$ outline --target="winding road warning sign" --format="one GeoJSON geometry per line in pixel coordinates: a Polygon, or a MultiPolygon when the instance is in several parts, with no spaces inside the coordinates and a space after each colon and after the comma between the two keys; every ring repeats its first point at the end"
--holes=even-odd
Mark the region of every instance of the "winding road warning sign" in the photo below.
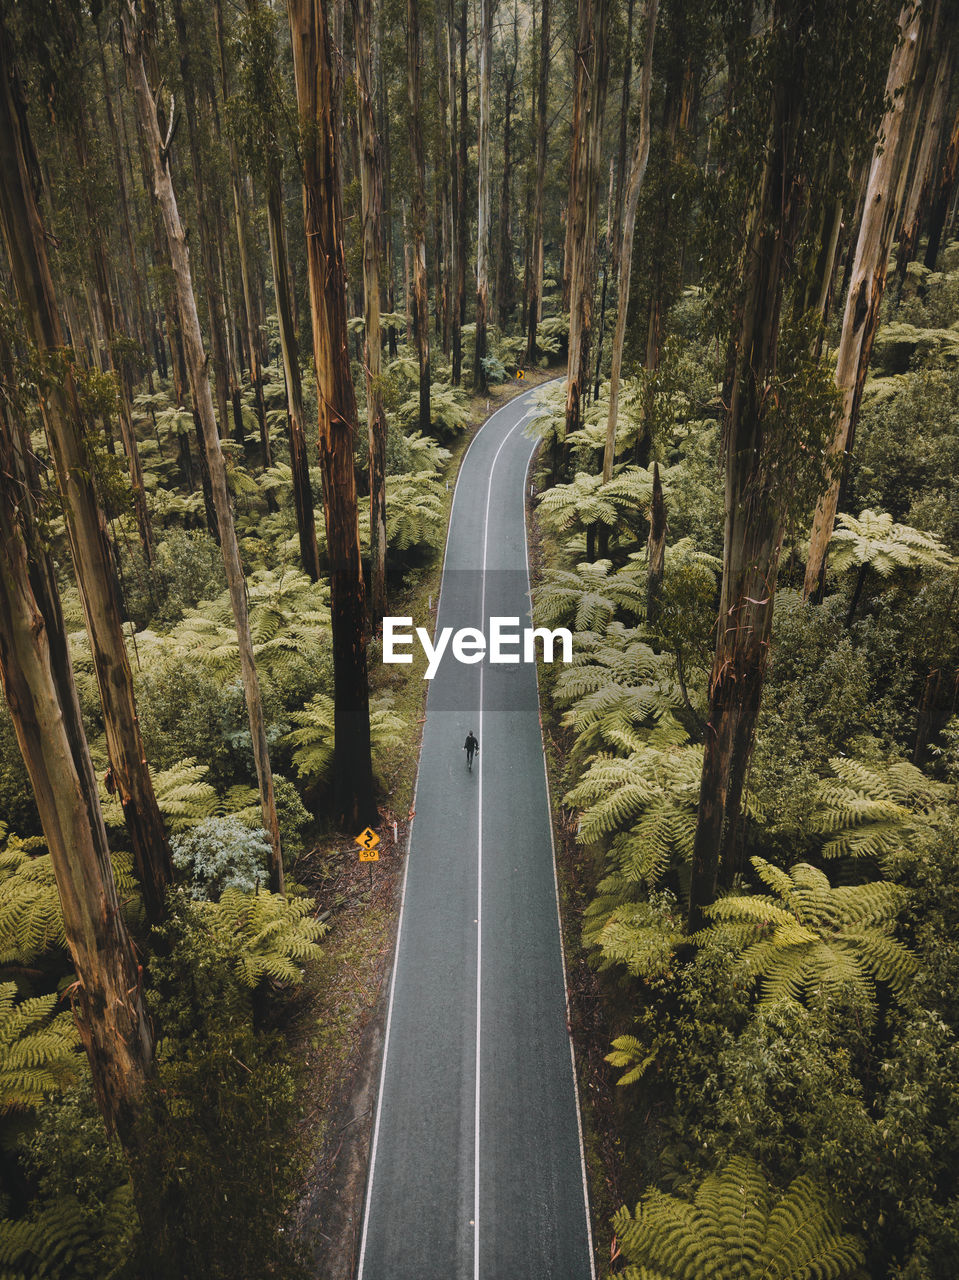
{"type": "Polygon", "coordinates": [[[359,862],[373,862],[379,860],[378,846],[380,842],[378,835],[368,826],[360,835],[355,838],[355,842],[360,846],[359,857],[359,862]]]}

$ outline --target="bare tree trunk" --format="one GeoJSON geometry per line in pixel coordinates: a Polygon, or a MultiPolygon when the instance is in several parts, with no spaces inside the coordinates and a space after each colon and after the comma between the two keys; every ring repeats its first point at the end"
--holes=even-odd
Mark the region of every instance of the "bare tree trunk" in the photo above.
{"type": "Polygon", "coordinates": [[[484,362],[487,356],[487,331],[489,307],[489,261],[490,179],[490,89],[492,22],[497,0],[480,0],[479,72],[478,153],[477,189],[478,193],[477,235],[477,292],[473,384],[476,393],[485,394],[488,390],[488,378],[484,362]]]}
{"type": "Polygon", "coordinates": [[[589,386],[599,189],[599,170],[606,83],[605,67],[609,11],[609,0],[579,0],[579,17],[576,51],[576,72],[568,224],[570,299],[569,350],[564,438],[581,425],[583,397],[589,386]]]}
{"type": "Polygon", "coordinates": [[[305,423],[298,349],[289,284],[288,259],[280,172],[274,168],[268,178],[268,229],[281,350],[287,394],[289,437],[292,479],[301,561],[304,572],[315,582],[320,579],[320,564],[316,538],[313,500],[305,435],[305,423]]]}
{"type": "MultiPolygon", "coordinates": [[[[165,916],[165,892],[172,879],[172,863],[164,825],[155,798],[138,725],[131,670],[124,640],[114,566],[104,520],[98,505],[84,442],[84,422],[72,374],[68,366],[61,377],[52,377],[39,406],[56,472],[71,552],[102,703],[108,751],[131,842],[148,917],[155,922],[165,916]]],[[[5,177],[0,184],[0,217],[13,280],[31,340],[43,357],[60,351],[64,344],[46,249],[47,238],[31,179],[36,166],[27,121],[5,34],[1,30],[3,82],[0,86],[0,166],[5,177]]]]}
{"type": "Polygon", "coordinates": [[[496,283],[495,290],[497,311],[500,328],[504,330],[515,307],[515,288],[511,221],[512,203],[512,112],[519,53],[517,12],[514,7],[513,24],[514,48],[513,60],[504,70],[503,170],[500,191],[499,228],[499,251],[497,257],[496,283]]]}
{"type": "Polygon", "coordinates": [[[907,3],[903,7],[899,20],[903,36],[892,55],[886,87],[889,105],[880,129],[867,184],[865,203],[846,303],[835,378],[843,399],[842,409],[827,453],[834,466],[827,490],[819,499],[813,523],[803,591],[805,600],[821,591],[827,550],[833,531],[844,462],[849,452],[879,316],[879,309],[885,286],[889,252],[905,180],[905,171],[917,116],[909,99],[922,52],[924,10],[907,3]]]}
{"type": "Polygon", "coordinates": [[[924,209],[935,166],[936,157],[946,125],[946,116],[954,56],[952,39],[942,39],[939,49],[935,74],[930,83],[928,101],[919,112],[922,128],[911,181],[902,215],[897,250],[897,268],[898,290],[900,295],[906,277],[908,265],[914,258],[924,209]]]}
{"type": "Polygon", "coordinates": [[[342,210],[338,197],[338,147],[332,123],[332,72],[330,40],[323,0],[288,0],[304,171],[304,209],[312,317],[314,357],[318,386],[320,451],[328,548],[331,565],[331,603],[333,636],[335,764],[338,804],[344,825],[355,830],[377,821],[371,766],[365,596],[359,542],[353,445],[358,423],[348,352],[342,210]]]}
{"type": "Polygon", "coordinates": [[[935,269],[949,208],[956,182],[956,175],[959,168],[959,111],[954,119],[948,143],[941,160],[930,204],[929,229],[924,265],[931,270],[935,269]]]}
{"type": "Polygon", "coordinates": [[[629,117],[632,81],[632,55],[633,27],[635,0],[627,0],[626,39],[620,109],[620,124],[616,171],[615,212],[611,240],[614,258],[613,262],[618,276],[624,206],[626,200],[629,117]]]}
{"type": "Polygon", "coordinates": [[[419,364],[419,430],[427,435],[431,428],[430,395],[430,349],[426,243],[426,200],[421,108],[420,73],[420,25],[418,0],[407,0],[407,78],[410,113],[409,134],[413,185],[412,198],[413,274],[413,333],[416,344],[419,364]]]}
{"type": "Polygon", "coordinates": [[[647,623],[653,625],[657,621],[659,613],[659,601],[664,573],[664,566],[667,530],[666,512],[658,463],[653,463],[653,483],[650,513],[650,530],[647,543],[648,563],[647,594],[647,623]]]}
{"type": "Polygon", "coordinates": [[[533,210],[533,220],[529,282],[530,286],[527,301],[527,338],[526,359],[529,364],[535,363],[537,356],[536,336],[542,305],[543,263],[543,206],[547,143],[547,116],[550,75],[550,0],[542,0],[539,64],[538,71],[536,145],[536,165],[533,210]]]}
{"type": "Polygon", "coordinates": [[[208,363],[198,318],[185,233],[180,218],[170,172],[169,145],[172,128],[166,142],[161,138],[154,99],[147,79],[133,0],[128,0],[122,12],[124,51],[133,88],[139,126],[144,133],[152,170],[154,196],[160,206],[172,264],[182,338],[193,397],[198,410],[220,537],[220,543],[238,638],[238,650],[259,788],[263,825],[271,840],[270,889],[282,893],[284,880],[281,845],[263,712],[251,641],[246,590],[226,478],[225,463],[216,426],[213,402],[207,371],[208,363]]]}
{"type": "MultiPolygon", "coordinates": [[[[462,380],[462,327],[465,309],[465,286],[469,219],[467,194],[468,168],[467,130],[468,118],[467,51],[467,0],[462,0],[458,33],[459,72],[458,85],[460,95],[458,117],[454,117],[454,130],[456,137],[455,177],[457,196],[454,200],[456,248],[456,257],[451,344],[452,352],[452,384],[458,386],[462,380]]],[[[449,22],[453,25],[453,0],[449,0],[449,22]]]]}
{"type": "Polygon", "coordinates": [[[386,514],[385,481],[387,427],[381,392],[380,269],[380,231],[381,185],[379,149],[372,98],[373,63],[371,46],[372,0],[352,0],[357,72],[357,108],[359,116],[361,192],[363,215],[363,274],[366,336],[365,362],[369,452],[371,582],[370,587],[370,610],[374,625],[379,630],[386,611],[386,514]]]}
{"type": "Polygon", "coordinates": [[[622,222],[622,237],[616,251],[618,266],[618,306],[611,361],[609,407],[603,466],[603,478],[606,483],[612,478],[622,362],[630,293],[633,242],[638,205],[647,166],[650,146],[650,102],[654,43],[658,12],[658,0],[646,0],[646,28],[645,49],[640,88],[640,126],[631,161],[622,222]]]}
{"type": "MultiPolygon", "coordinates": [[[[272,466],[272,452],[266,420],[259,338],[255,325],[256,307],[252,284],[244,205],[242,197],[240,171],[236,141],[231,132],[229,139],[230,175],[236,239],[241,277],[243,306],[242,315],[256,415],[259,427],[264,468],[272,466]]],[[[222,96],[225,104],[229,98],[229,83],[221,0],[214,0],[214,15],[216,27],[222,96]]]]}
{"type": "Polygon", "coordinates": [[[434,15],[438,114],[438,128],[437,150],[434,174],[436,197],[439,203],[439,233],[437,240],[436,312],[443,353],[448,357],[451,346],[451,307],[452,227],[450,143],[450,96],[451,92],[450,67],[449,29],[443,18],[445,6],[434,15]]]}
{"type": "MultiPolygon", "coordinates": [[[[796,167],[796,144],[801,132],[802,77],[780,77],[773,88],[768,115],[767,145],[754,207],[750,210],[744,256],[746,275],[732,339],[735,355],[724,429],[725,491],[724,567],[714,660],[710,678],[708,723],[691,871],[688,928],[692,934],[702,925],[702,909],[715,898],[718,876],[728,886],[737,870],[742,799],[765,675],[783,527],[783,495],[769,478],[768,459],[771,406],[767,390],[775,378],[784,280],[802,212],[803,188],[796,167]]],[[[788,0],[777,0],[770,21],[781,24],[787,50],[795,47],[799,10],[790,10],[788,0]]]]}

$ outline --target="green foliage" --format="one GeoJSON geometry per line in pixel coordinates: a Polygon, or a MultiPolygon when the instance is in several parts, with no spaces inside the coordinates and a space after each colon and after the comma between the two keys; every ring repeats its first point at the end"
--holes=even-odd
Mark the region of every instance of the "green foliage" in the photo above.
{"type": "MultiPolygon", "coordinates": [[[[611,530],[634,523],[638,512],[648,510],[652,492],[652,475],[644,469],[633,467],[623,471],[604,484],[601,475],[579,472],[571,484],[556,484],[542,493],[539,500],[539,509],[547,525],[557,531],[584,530],[589,526],[602,525],[611,530]]],[[[668,487],[668,478],[664,476],[664,492],[668,487]]]]}
{"type": "MultiPolygon", "coordinates": [[[[299,965],[277,951],[278,942],[291,933],[289,955],[300,956],[315,945],[306,939],[318,931],[302,898],[289,912],[285,901],[264,893],[252,897],[228,888],[219,904],[191,902],[184,894],[173,897],[171,916],[151,965],[148,998],[159,1032],[155,1109],[143,1122],[144,1159],[158,1185],[165,1185],[177,1207],[177,1233],[197,1273],[214,1280],[231,1280],[238,1275],[297,1280],[301,1275],[293,1255],[292,1234],[286,1222],[302,1173],[296,1129],[305,1082],[297,1058],[283,1033],[258,1026],[254,1015],[260,994],[251,990],[251,974],[272,951],[278,964],[299,979],[299,965]]],[[[270,1023],[289,1020],[282,986],[269,991],[270,1023]]]]}
{"type": "Polygon", "coordinates": [[[402,553],[418,546],[436,548],[442,546],[446,531],[446,516],[442,481],[433,471],[421,471],[388,478],[386,488],[387,539],[391,548],[402,553]]]}
{"type": "Polygon", "coordinates": [[[654,1189],[645,1195],[632,1215],[623,1207],[612,1220],[621,1249],[630,1264],[623,1273],[626,1280],[681,1280],[694,1276],[709,1276],[711,1280],[757,1280],[774,1275],[784,1280],[842,1280],[855,1274],[864,1252],[856,1238],[842,1233],[839,1215],[824,1189],[806,1177],[797,1177],[781,1196],[771,1188],[759,1167],[749,1160],[737,1157],[699,1184],[692,1204],[654,1189]]]}
{"type": "Polygon", "coordinates": [[[637,619],[645,615],[646,587],[633,565],[614,571],[610,560],[599,560],[591,564],[579,563],[574,570],[553,569],[544,573],[540,586],[534,590],[534,618],[537,626],[566,626],[578,632],[602,633],[619,613],[637,619]]]}
{"type": "Polygon", "coordinates": [[[311,899],[262,892],[248,893],[238,888],[226,886],[217,901],[203,901],[196,904],[197,920],[204,928],[221,937],[231,953],[230,957],[239,981],[251,990],[265,979],[278,984],[296,984],[302,981],[304,964],[320,954],[316,944],[326,931],[326,926],[310,916],[314,906],[311,899]]]}
{"type": "Polygon", "coordinates": [[[53,947],[65,947],[65,941],[57,888],[49,855],[40,851],[43,847],[42,839],[35,837],[24,840],[10,834],[0,855],[0,964],[29,964],[53,947]]]}
{"type": "MultiPolygon", "coordinates": [[[[334,744],[334,701],[326,695],[317,695],[300,711],[292,712],[290,718],[298,727],[286,735],[283,742],[292,748],[292,762],[298,776],[311,785],[327,780],[333,762],[334,744]]],[[[371,700],[370,717],[371,743],[374,755],[374,766],[378,753],[402,740],[405,729],[403,722],[391,709],[391,700],[387,695],[371,700]]]]}
{"type": "MultiPolygon", "coordinates": [[[[257,822],[260,815],[258,795],[253,788],[237,783],[221,795],[208,780],[208,767],[191,758],[186,758],[168,769],[156,771],[152,776],[159,809],[171,831],[178,832],[186,831],[198,824],[230,814],[242,819],[257,822]]],[[[121,830],[124,824],[122,810],[117,796],[108,796],[101,782],[101,801],[106,822],[121,830]]]]}
{"type": "Polygon", "coordinates": [[[900,995],[917,968],[915,958],[892,935],[905,895],[900,887],[888,882],[832,887],[826,875],[808,864],[797,863],[788,874],[757,857],[751,860],[756,873],[773,895],[725,896],[705,910],[712,923],[705,933],[724,938],[741,950],[753,976],[761,982],[763,1002],[808,996],[819,989],[854,985],[867,1007],[875,1001],[875,981],[880,980],[900,995]]]}
{"type": "Polygon", "coordinates": [[[949,787],[930,780],[915,766],[901,760],[872,764],[851,758],[833,757],[829,761],[831,776],[821,780],[817,789],[816,804],[810,823],[812,830],[826,837],[822,850],[823,857],[866,857],[881,862],[891,853],[908,847],[914,838],[917,826],[949,795],[949,787]]]}
{"type": "Polygon", "coordinates": [[[943,568],[951,565],[953,560],[938,538],[907,526],[895,523],[889,513],[864,510],[858,519],[846,514],[837,516],[837,528],[830,543],[829,566],[833,572],[840,573],[852,568],[871,567],[885,579],[899,570],[917,568],[943,568]]]}
{"type": "Polygon", "coordinates": [[[217,901],[226,887],[253,894],[268,883],[268,865],[272,850],[268,834],[260,828],[251,829],[233,816],[218,818],[209,818],[197,823],[187,835],[170,840],[174,867],[186,877],[186,889],[194,899],[217,901]]]}
{"type": "Polygon", "coordinates": [[[78,1059],[79,1036],[71,1013],[53,1014],[58,1000],[54,994],[17,1000],[16,982],[0,983],[0,1114],[37,1108],[41,1106],[46,1096],[76,1079],[80,1066],[78,1059]]]}

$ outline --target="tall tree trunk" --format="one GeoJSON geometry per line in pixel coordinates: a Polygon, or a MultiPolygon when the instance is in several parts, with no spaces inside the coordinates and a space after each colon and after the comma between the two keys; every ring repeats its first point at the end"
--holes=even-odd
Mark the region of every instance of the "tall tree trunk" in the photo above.
{"type": "Polygon", "coordinates": [[[956,182],[956,176],[959,169],[959,111],[953,121],[949,140],[940,163],[930,203],[929,229],[924,264],[929,270],[935,270],[950,205],[956,182]]]}
{"type": "Polygon", "coordinates": [[[449,28],[444,20],[445,6],[434,15],[438,113],[438,134],[434,177],[437,200],[439,204],[439,234],[437,238],[437,255],[436,306],[438,325],[444,355],[449,356],[451,347],[451,308],[452,224],[450,144],[450,98],[451,94],[449,28]]]}
{"type": "MultiPolygon", "coordinates": [[[[230,175],[237,249],[241,276],[243,306],[242,315],[256,415],[259,427],[264,468],[272,466],[272,452],[266,420],[259,335],[256,331],[256,304],[253,290],[244,205],[236,141],[231,133],[229,140],[230,175]]],[[[225,104],[229,99],[229,78],[222,10],[222,0],[214,0],[214,9],[222,96],[225,104]]]]}
{"type": "Polygon", "coordinates": [[[503,170],[500,189],[499,234],[495,291],[499,326],[504,330],[515,307],[515,290],[511,219],[512,197],[512,122],[513,102],[518,61],[518,34],[517,15],[514,8],[514,61],[504,69],[503,170]]]}
{"type": "Polygon", "coordinates": [[[380,272],[380,229],[381,185],[379,147],[372,98],[373,59],[371,45],[373,0],[352,0],[357,72],[357,108],[359,117],[361,192],[363,216],[363,274],[366,342],[365,361],[369,454],[371,576],[370,581],[370,612],[376,629],[380,630],[386,610],[386,513],[385,480],[387,427],[381,391],[380,272]]]}
{"type": "Polygon", "coordinates": [[[172,264],[181,332],[191,388],[199,416],[220,537],[220,543],[238,639],[238,650],[259,789],[263,825],[271,839],[270,886],[274,892],[283,892],[283,862],[264,718],[250,635],[247,596],[227,484],[225,463],[216,426],[212,395],[207,372],[208,364],[198,318],[185,232],[181,223],[170,171],[169,149],[172,127],[165,143],[159,131],[156,107],[146,74],[133,0],[128,0],[122,11],[124,51],[133,88],[137,115],[151,163],[154,195],[161,211],[172,264]]]}
{"type": "Polygon", "coordinates": [[[550,0],[542,0],[539,64],[538,70],[535,179],[534,190],[529,291],[527,301],[527,338],[526,359],[528,364],[536,363],[537,355],[536,335],[542,307],[543,261],[543,206],[546,164],[548,97],[550,78],[550,0]]]}
{"type": "Polygon", "coordinates": [[[640,88],[640,126],[632,157],[623,213],[621,239],[616,252],[618,267],[618,306],[611,361],[609,407],[603,466],[604,483],[611,480],[615,451],[615,441],[622,362],[630,294],[633,243],[638,204],[647,167],[650,145],[650,102],[654,43],[658,12],[658,0],[646,0],[646,22],[645,49],[640,88]]]}
{"type": "Polygon", "coordinates": [[[910,96],[916,92],[915,76],[921,59],[925,10],[907,3],[900,14],[901,41],[893,52],[886,85],[888,105],[873,156],[851,278],[846,301],[836,371],[836,383],[842,395],[842,408],[826,454],[834,465],[828,487],[817,503],[812,530],[803,591],[805,600],[821,592],[828,546],[833,532],[843,470],[851,445],[883,297],[890,246],[903,191],[912,133],[917,119],[910,96]]]}
{"type": "Polygon", "coordinates": [[[650,515],[650,530],[647,544],[648,566],[647,589],[647,611],[646,620],[648,625],[654,625],[658,620],[664,568],[667,528],[666,511],[658,463],[653,463],[653,482],[650,515]]]}
{"type": "Polygon", "coordinates": [[[287,392],[289,440],[294,503],[296,514],[301,564],[305,573],[314,582],[320,579],[320,564],[316,537],[314,509],[305,434],[305,421],[297,339],[290,291],[281,174],[275,165],[268,177],[268,230],[281,351],[287,392]]]}
{"type": "Polygon", "coordinates": [[[490,91],[492,22],[497,0],[480,0],[478,146],[477,179],[478,204],[477,221],[477,287],[473,387],[478,394],[486,394],[488,390],[488,379],[485,362],[487,355],[487,334],[489,303],[489,265],[490,175],[490,91]]]}
{"type": "Polygon", "coordinates": [[[342,209],[337,197],[339,157],[331,110],[332,73],[330,40],[323,0],[288,0],[303,162],[304,210],[312,316],[314,358],[318,387],[320,449],[328,550],[331,564],[331,602],[333,635],[335,766],[340,816],[347,827],[357,830],[377,820],[371,767],[365,595],[360,554],[353,448],[358,423],[348,351],[342,209]]]}
{"type": "Polygon", "coordinates": [[[626,37],[620,110],[620,120],[616,172],[615,210],[611,241],[613,249],[613,264],[618,276],[619,258],[622,241],[622,227],[627,188],[627,173],[629,118],[632,82],[633,26],[635,0],[627,0],[626,37]]]}
{"type": "Polygon", "coordinates": [[[91,758],[84,734],[69,652],[50,565],[40,568],[44,555],[17,470],[14,440],[4,406],[0,406],[0,680],[36,802],[57,888],[66,941],[78,980],[70,993],[99,1108],[109,1132],[116,1132],[130,1159],[134,1190],[147,1242],[147,1274],[186,1274],[175,1262],[176,1234],[160,1200],[144,1176],[150,1170],[143,1160],[137,1121],[148,1102],[147,1087],[153,1068],[153,1037],[142,995],[141,973],[126,929],[117,892],[91,758]]]}
{"type": "Polygon", "coordinates": [[[954,59],[953,37],[941,40],[936,61],[935,76],[926,78],[929,86],[927,99],[920,110],[921,126],[920,141],[917,151],[911,180],[902,215],[897,248],[897,264],[898,294],[901,295],[909,264],[914,258],[922,219],[942,137],[946,128],[948,99],[954,59]]]}
{"type": "Polygon", "coordinates": [[[201,116],[190,56],[190,45],[182,0],[173,0],[173,13],[178,45],[181,77],[185,93],[184,112],[187,123],[194,189],[198,215],[199,245],[208,309],[219,431],[223,438],[228,438],[231,395],[228,347],[224,321],[225,311],[218,268],[215,235],[210,223],[210,211],[214,203],[207,198],[205,176],[207,169],[202,156],[199,132],[201,116]]]}
{"type": "MultiPolygon", "coordinates": [[[[86,428],[72,374],[68,366],[61,377],[52,376],[39,405],[56,473],[71,552],[101,699],[109,757],[131,842],[149,920],[158,921],[165,915],[165,892],[172,879],[172,862],[164,826],[153,790],[138,723],[131,670],[124,640],[114,566],[104,519],[99,507],[90,471],[85,440],[86,428]]],[[[2,83],[0,89],[0,216],[12,276],[30,339],[44,358],[65,347],[47,255],[47,236],[32,184],[36,164],[24,105],[5,32],[0,25],[2,83]]]]}
{"type": "MultiPolygon", "coordinates": [[[[381,104],[381,134],[383,141],[383,242],[385,270],[385,288],[386,310],[392,315],[395,311],[395,263],[393,233],[392,173],[389,118],[389,100],[388,85],[384,68],[384,60],[380,56],[378,69],[381,104]]],[[[388,356],[395,359],[398,349],[396,325],[391,322],[387,327],[388,356]]],[[[378,44],[382,48],[382,39],[378,37],[378,44]]]]}
{"type": "MultiPolygon", "coordinates": [[[[742,798],[763,687],[782,539],[783,481],[771,481],[769,466],[771,398],[767,393],[775,380],[784,279],[802,213],[803,185],[796,167],[796,149],[802,126],[803,70],[799,64],[794,75],[779,77],[773,87],[768,112],[767,144],[755,204],[750,212],[743,260],[746,273],[732,337],[735,352],[724,431],[725,481],[724,564],[715,654],[710,678],[708,723],[691,872],[688,928],[693,933],[702,923],[702,909],[715,898],[718,876],[728,886],[737,868],[742,798]]],[[[797,33],[799,10],[789,8],[789,0],[776,0],[770,22],[782,31],[783,52],[798,58],[797,33]]]]}
{"type": "Polygon", "coordinates": [[[407,0],[407,79],[410,114],[409,121],[409,136],[412,170],[413,304],[413,333],[416,344],[419,364],[419,430],[426,436],[431,428],[430,395],[430,348],[426,242],[426,224],[427,220],[420,81],[420,25],[418,0],[407,0]]]}
{"type": "Polygon", "coordinates": [[[576,52],[576,70],[568,224],[570,299],[569,353],[564,438],[579,428],[582,420],[582,400],[589,387],[598,212],[600,155],[605,98],[609,0],[580,0],[576,52]]]}
{"type": "MultiPolygon", "coordinates": [[[[467,48],[467,0],[462,0],[457,32],[459,63],[459,103],[458,116],[454,121],[456,136],[455,174],[457,197],[454,201],[455,215],[456,259],[451,342],[452,354],[452,385],[459,386],[462,380],[462,326],[465,316],[465,288],[469,226],[467,188],[468,176],[468,147],[467,143],[468,121],[467,48]]],[[[449,0],[449,19],[452,30],[454,0],[449,0]]]]}

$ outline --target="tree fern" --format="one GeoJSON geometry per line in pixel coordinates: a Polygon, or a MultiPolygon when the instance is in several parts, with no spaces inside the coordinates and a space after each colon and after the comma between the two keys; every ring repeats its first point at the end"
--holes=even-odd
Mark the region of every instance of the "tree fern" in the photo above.
{"type": "Polygon", "coordinates": [[[836,573],[868,565],[883,577],[888,577],[898,569],[946,567],[954,563],[954,559],[936,536],[896,523],[888,513],[864,510],[857,519],[847,514],[839,514],[829,550],[829,566],[836,573]]]}
{"type": "Polygon", "coordinates": [[[734,1156],[722,1170],[703,1179],[691,1203],[655,1189],[645,1195],[632,1215],[624,1207],[614,1215],[613,1224],[621,1252],[630,1264],[621,1274],[627,1280],[771,1280],[840,1280],[855,1275],[864,1255],[859,1241],[841,1231],[838,1215],[824,1190],[806,1176],[797,1177],[782,1195],[770,1187],[758,1166],[748,1159],[734,1156]]]}
{"type": "Polygon", "coordinates": [[[551,570],[544,574],[543,581],[533,594],[536,625],[566,626],[578,632],[604,632],[617,615],[638,619],[644,616],[646,603],[646,585],[640,574],[632,566],[614,571],[610,560],[600,560],[590,564],[582,563],[573,570],[551,570]]]}
{"type": "Polygon", "coordinates": [[[389,545],[397,551],[404,552],[415,546],[438,547],[442,545],[446,529],[446,516],[442,482],[435,472],[424,470],[414,473],[387,477],[386,486],[387,518],[387,537],[389,545]]]}
{"type": "MultiPolygon", "coordinates": [[[[257,789],[241,784],[235,785],[221,796],[207,779],[208,766],[186,757],[167,769],[153,772],[152,777],[158,805],[169,829],[174,832],[183,832],[207,819],[232,814],[244,821],[258,825],[261,818],[257,789]]],[[[120,828],[124,825],[122,810],[116,795],[109,795],[101,778],[101,802],[105,818],[109,825],[120,828]]]]}
{"type": "Polygon", "coordinates": [[[11,834],[0,856],[0,964],[29,964],[53,946],[64,947],[65,943],[57,887],[49,855],[42,851],[44,842],[40,837],[22,840],[11,834]]]}
{"type": "Polygon", "coordinates": [[[54,1013],[57,1002],[56,993],[17,1001],[17,983],[0,983],[0,1114],[31,1109],[40,1106],[46,1096],[77,1078],[82,1063],[79,1057],[80,1039],[72,1016],[69,1012],[54,1013]]]}
{"type": "Polygon", "coordinates": [[[904,761],[897,761],[874,764],[850,758],[834,757],[829,760],[831,775],[821,780],[815,792],[815,806],[810,819],[810,829],[824,838],[823,857],[868,857],[881,862],[889,854],[908,846],[916,831],[935,807],[947,798],[950,787],[929,779],[915,766],[904,761]]]}
{"type": "Polygon", "coordinates": [[[787,873],[755,856],[751,861],[757,873],[772,894],[730,896],[719,900],[705,910],[712,922],[706,933],[722,938],[741,949],[754,977],[761,982],[762,1001],[769,1002],[788,997],[797,1000],[820,989],[850,984],[858,990],[863,1000],[871,1005],[875,998],[875,981],[882,981],[898,994],[916,971],[915,957],[893,937],[896,916],[904,901],[905,890],[888,882],[832,887],[823,872],[802,862],[787,873]]]}
{"type": "MultiPolygon", "coordinates": [[[[313,785],[326,779],[333,762],[334,744],[334,700],[325,694],[318,694],[300,710],[291,713],[290,718],[298,727],[286,734],[281,741],[292,748],[292,762],[299,778],[313,785]]],[[[375,767],[379,755],[386,749],[402,741],[406,731],[403,721],[393,712],[391,698],[382,695],[371,700],[370,713],[370,731],[375,767]]]]}
{"type": "Polygon", "coordinates": [[[208,928],[218,931],[232,942],[235,957],[234,964],[239,979],[250,989],[266,978],[281,984],[298,983],[302,978],[302,964],[320,955],[317,943],[328,927],[310,916],[314,906],[312,899],[262,892],[251,894],[228,886],[216,902],[200,902],[196,908],[208,928]]]}

